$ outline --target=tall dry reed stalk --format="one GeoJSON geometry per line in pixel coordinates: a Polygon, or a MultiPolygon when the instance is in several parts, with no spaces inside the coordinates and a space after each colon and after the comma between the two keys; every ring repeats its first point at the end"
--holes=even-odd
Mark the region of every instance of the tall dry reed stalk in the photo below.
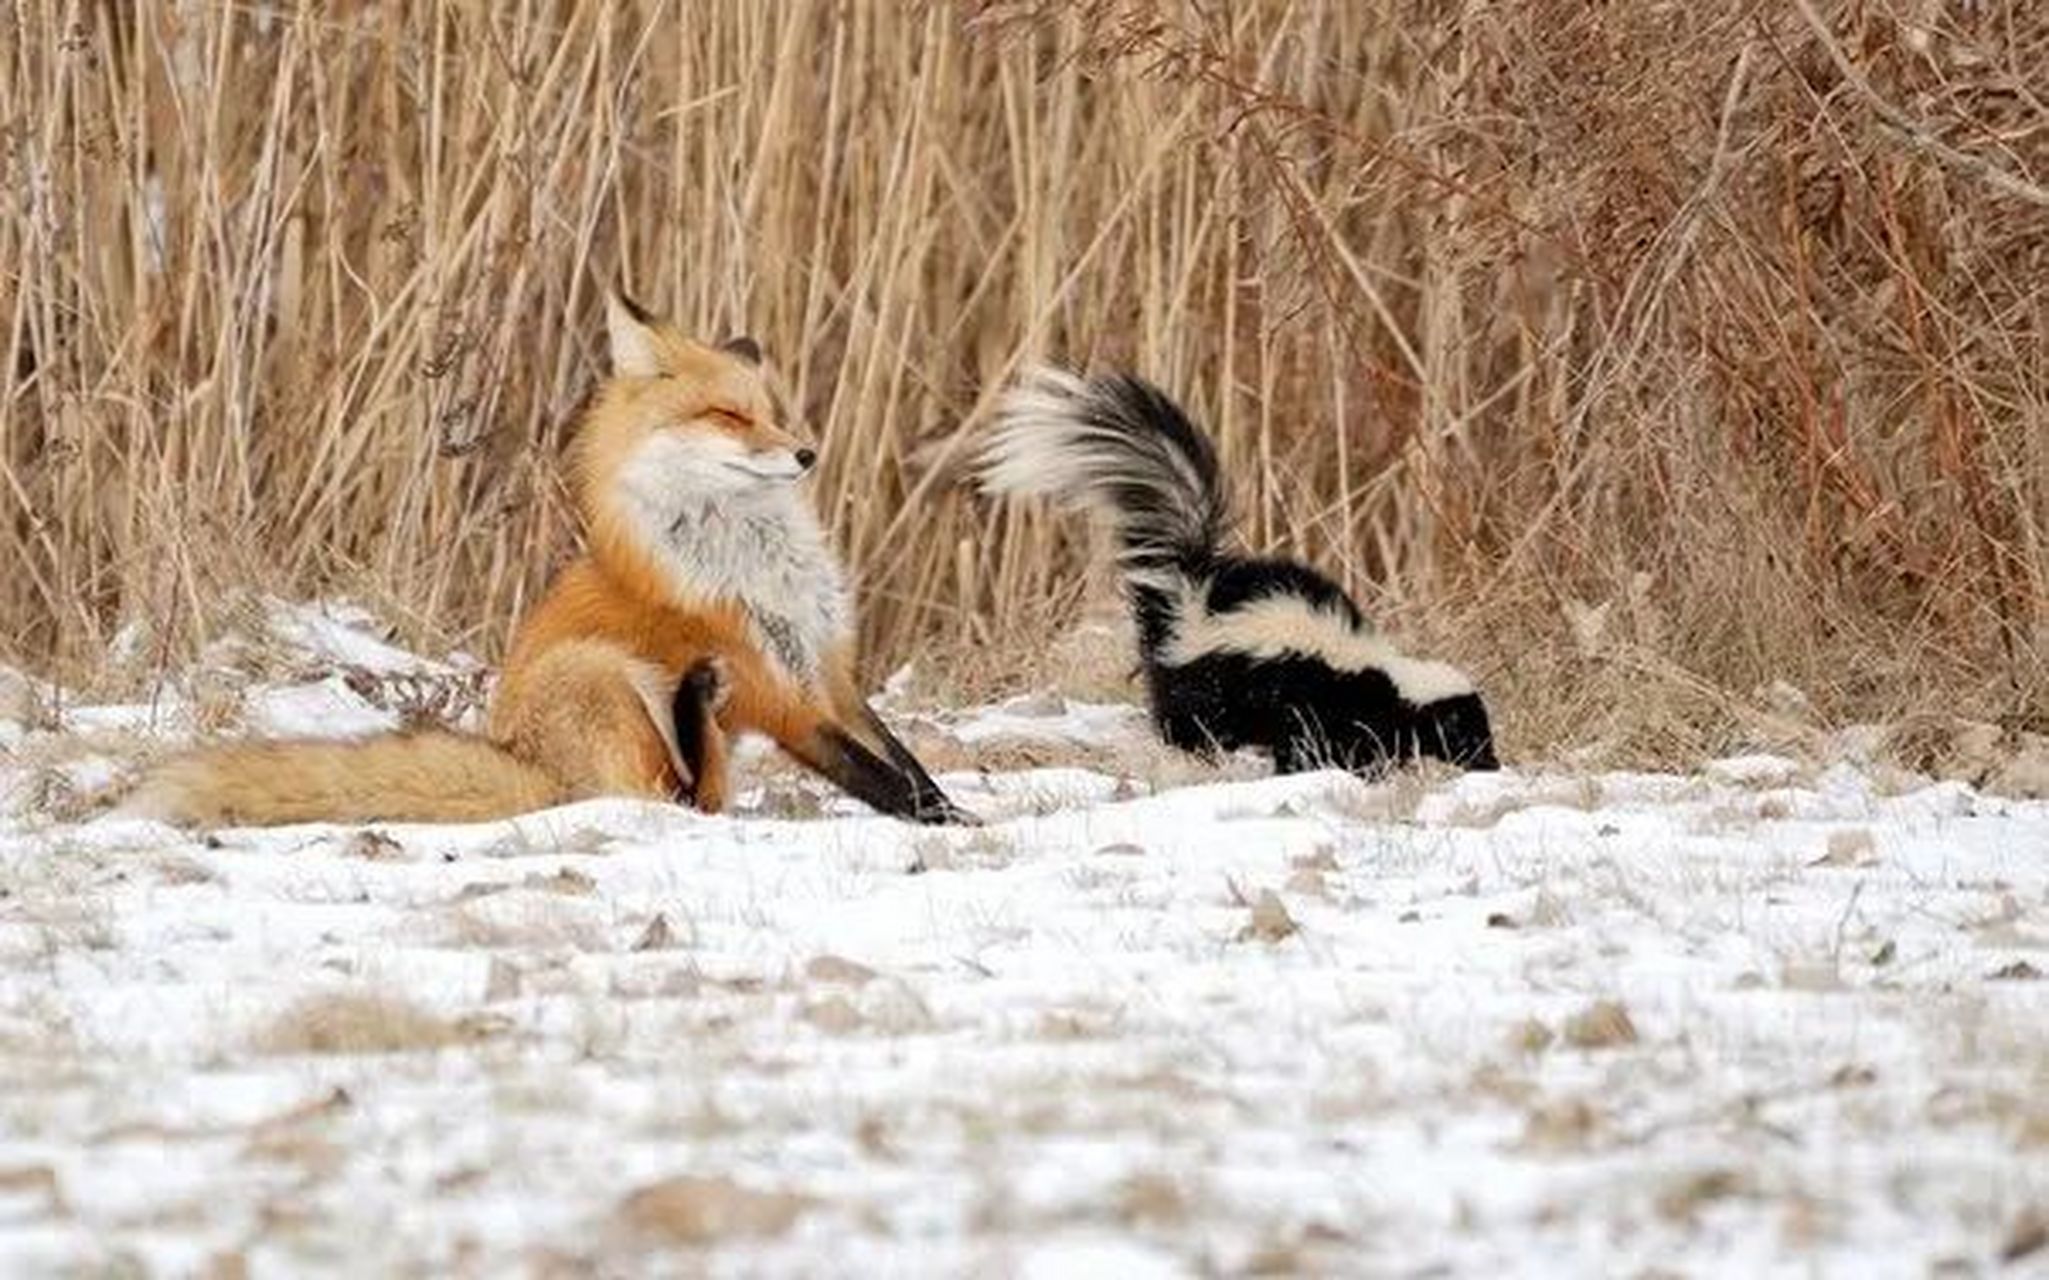
{"type": "Polygon", "coordinates": [[[368,596],[416,636],[493,651],[575,536],[556,470],[567,427],[596,366],[596,290],[615,273],[695,330],[759,335],[825,453],[816,496],[861,577],[870,647],[882,659],[1023,653],[1078,606],[1080,530],[964,497],[957,465],[998,384],[1028,358],[1131,365],[1174,389],[1219,435],[1253,543],[1301,552],[1345,574],[1373,611],[1480,669],[1524,751],[1594,743],[1630,759],[1686,754],[1769,726],[1943,704],[2049,728],[2049,16],[2036,5],[1844,0],[1490,4],[1401,0],[908,4],[840,0],[421,0],[417,3],[15,0],[0,26],[0,352],[0,639],[14,659],[73,673],[99,666],[124,627],[161,660],[212,628],[240,588],[368,596]]]}

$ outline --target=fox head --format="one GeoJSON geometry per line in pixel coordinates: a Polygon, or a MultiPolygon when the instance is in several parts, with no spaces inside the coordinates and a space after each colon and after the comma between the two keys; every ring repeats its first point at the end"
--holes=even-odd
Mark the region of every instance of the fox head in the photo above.
{"type": "Polygon", "coordinates": [[[587,511],[596,512],[623,500],[643,519],[666,520],[711,501],[730,502],[784,492],[814,464],[816,452],[780,425],[756,343],[741,336],[713,346],[693,340],[615,291],[607,299],[607,331],[611,371],[582,422],[576,447],[576,466],[587,511]]]}

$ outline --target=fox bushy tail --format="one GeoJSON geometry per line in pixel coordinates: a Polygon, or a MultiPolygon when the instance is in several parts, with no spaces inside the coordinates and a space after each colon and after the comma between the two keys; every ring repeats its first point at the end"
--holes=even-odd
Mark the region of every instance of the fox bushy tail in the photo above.
{"type": "Polygon", "coordinates": [[[1118,540],[1118,562],[1130,590],[1145,649],[1155,651],[1184,600],[1210,575],[1231,523],[1214,448],[1170,397],[1148,382],[1125,373],[1084,378],[1060,370],[1041,368],[1028,372],[999,402],[997,426],[979,456],[981,487],[993,493],[1046,497],[1067,508],[1098,513],[1109,520],[1118,540]]]}
{"type": "Polygon", "coordinates": [[[481,821],[540,809],[566,800],[565,789],[548,774],[484,738],[438,729],[348,741],[304,740],[242,743],[200,750],[159,765],[121,807],[128,815],[194,825],[268,825],[298,822],[437,821],[481,821]]]}

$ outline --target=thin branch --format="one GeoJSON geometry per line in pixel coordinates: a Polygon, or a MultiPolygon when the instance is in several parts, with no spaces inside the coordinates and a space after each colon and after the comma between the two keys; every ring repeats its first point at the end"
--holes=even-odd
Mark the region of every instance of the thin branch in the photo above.
{"type": "Polygon", "coordinates": [[[1903,141],[1973,175],[2002,193],[2049,208],[2049,190],[1974,154],[1960,150],[1937,138],[1925,123],[1915,119],[1882,97],[1851,61],[1846,51],[1831,33],[1808,0],[1794,0],[1798,10],[1844,79],[1853,87],[1887,126],[1900,135],[1903,141]]]}

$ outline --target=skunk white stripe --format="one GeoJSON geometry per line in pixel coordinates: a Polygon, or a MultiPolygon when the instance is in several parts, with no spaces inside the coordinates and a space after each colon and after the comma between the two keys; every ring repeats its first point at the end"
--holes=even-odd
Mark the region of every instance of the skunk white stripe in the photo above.
{"type": "Polygon", "coordinates": [[[1371,668],[1387,674],[1401,698],[1417,706],[1476,692],[1470,676],[1445,663],[1411,658],[1399,652],[1383,635],[1355,629],[1347,618],[1312,606],[1296,595],[1264,596],[1220,615],[1207,611],[1193,592],[1182,594],[1176,631],[1164,656],[1171,665],[1182,665],[1210,654],[1235,653],[1266,660],[1292,652],[1324,662],[1335,670],[1355,673],[1371,668]]]}

